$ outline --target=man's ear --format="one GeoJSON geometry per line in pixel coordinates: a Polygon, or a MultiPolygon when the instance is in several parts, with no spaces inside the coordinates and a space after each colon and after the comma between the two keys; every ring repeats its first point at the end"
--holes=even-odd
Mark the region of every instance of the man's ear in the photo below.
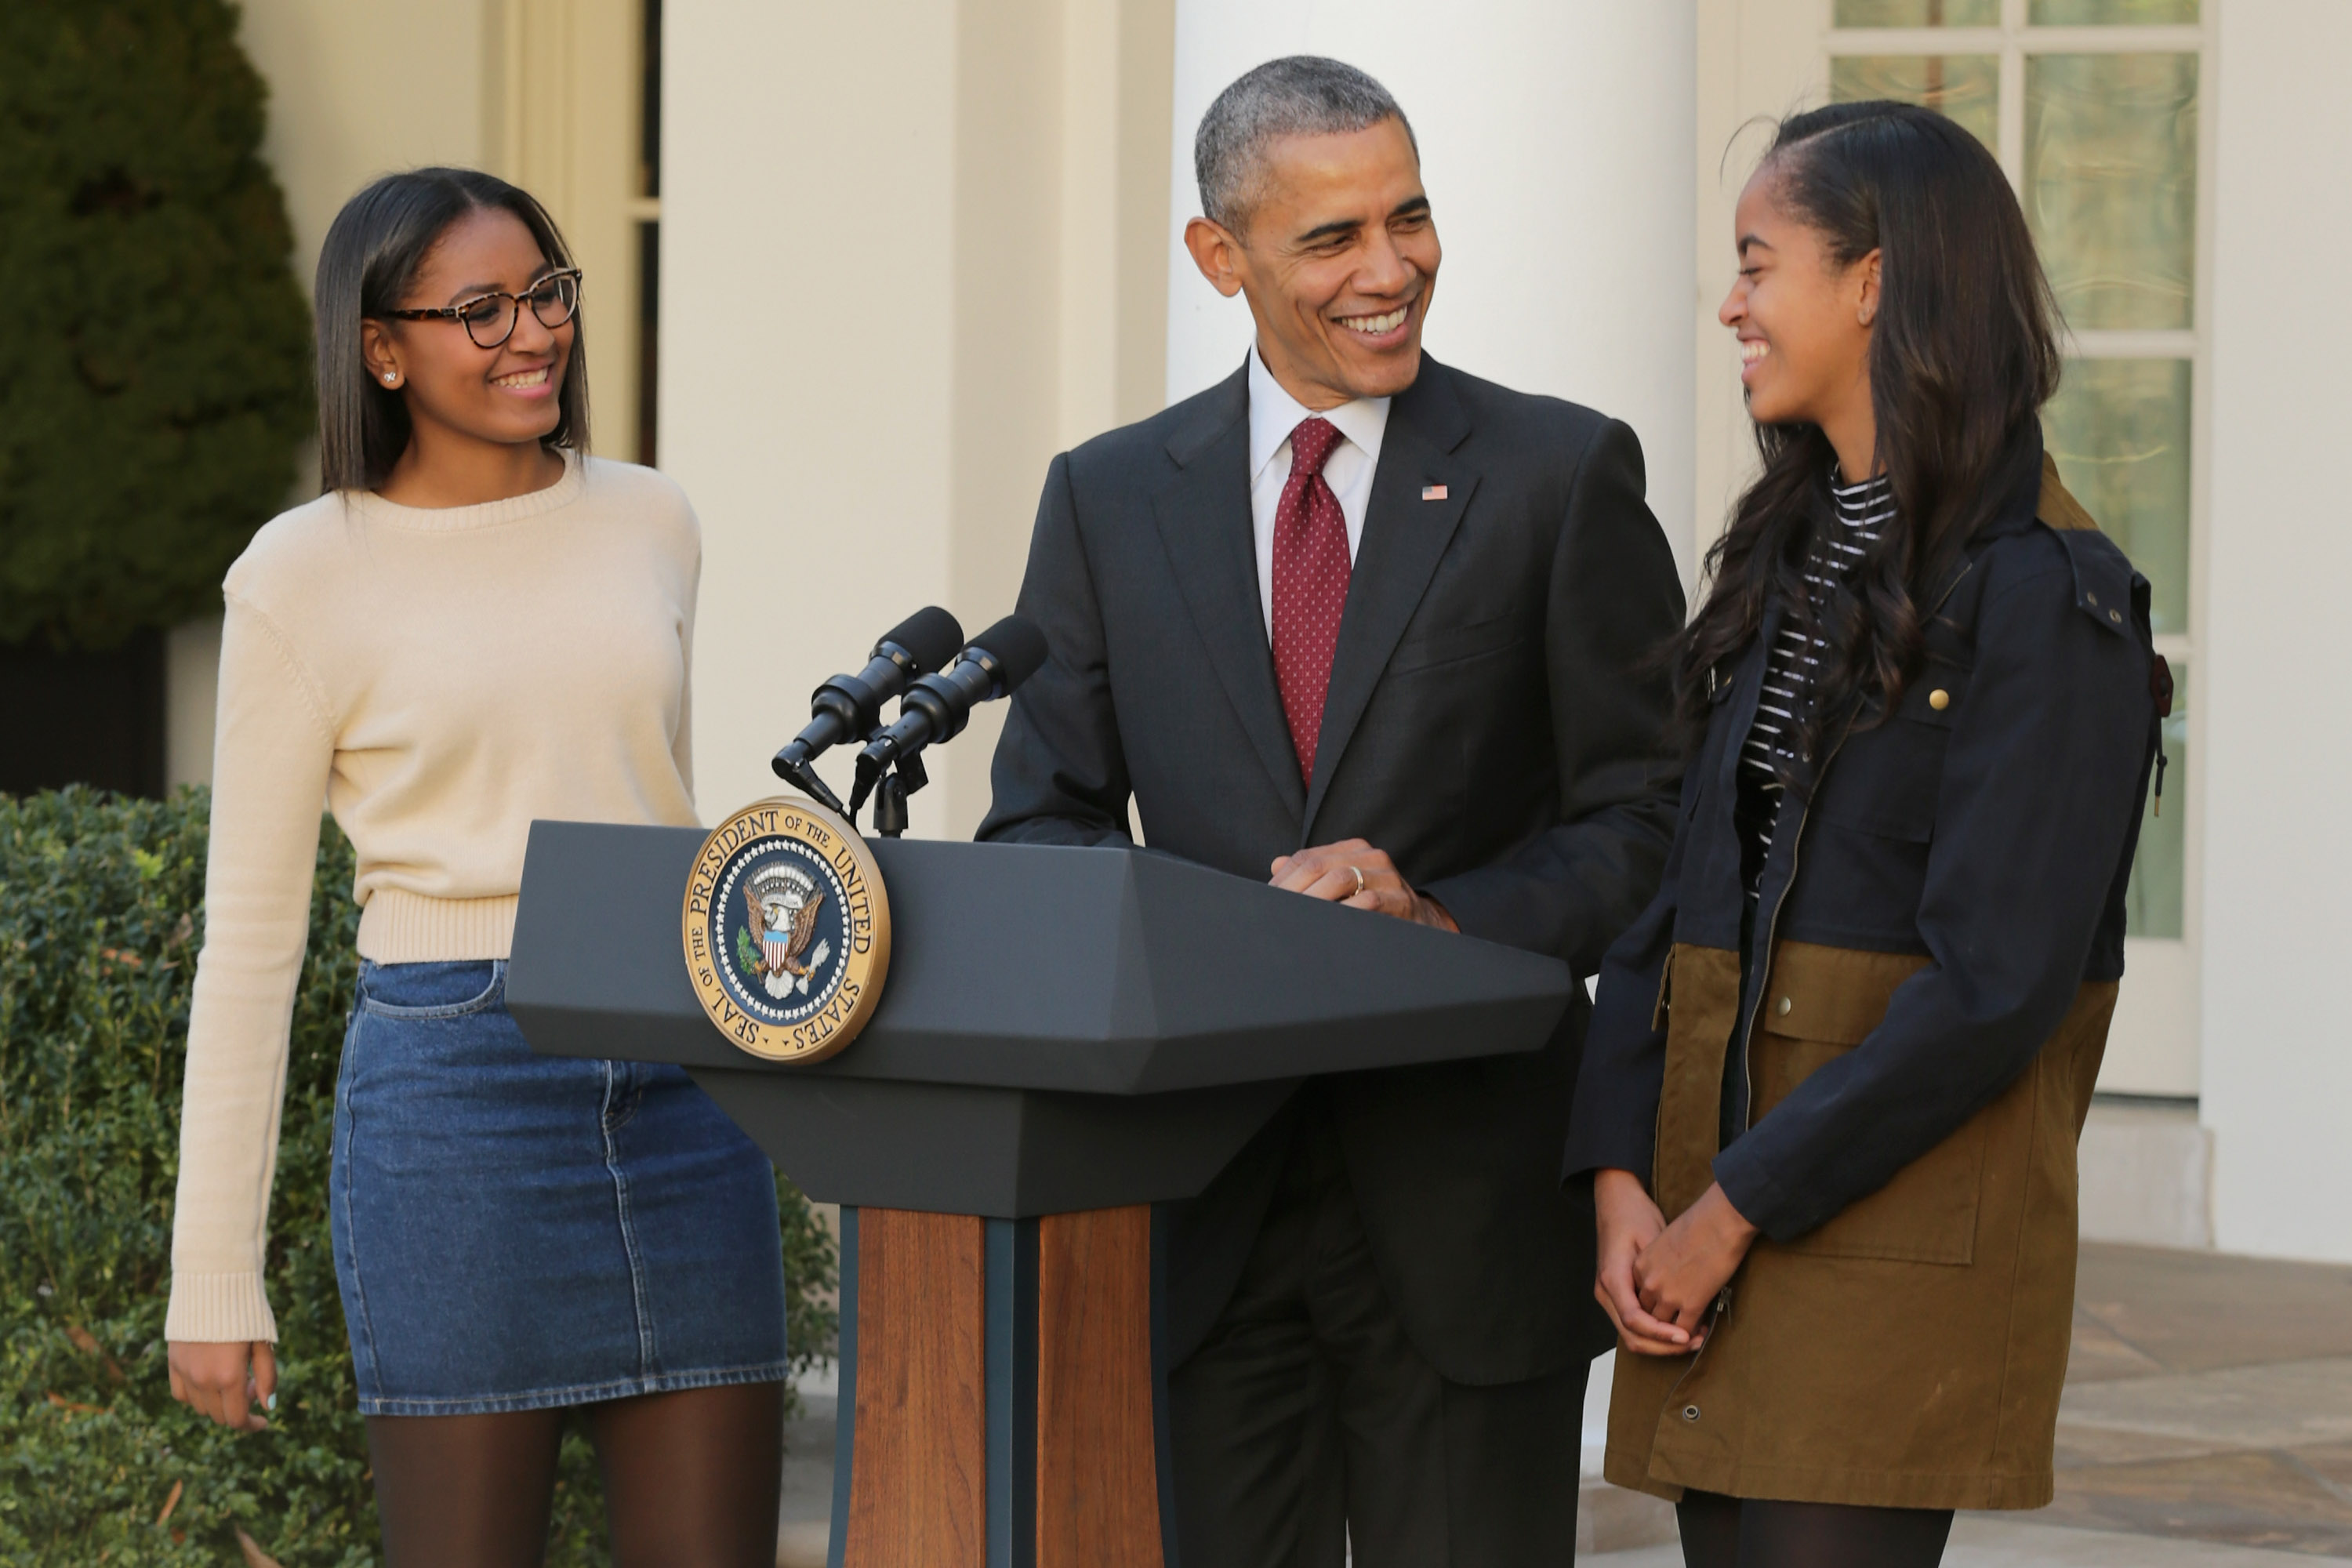
{"type": "Polygon", "coordinates": [[[1230,299],[1241,291],[1243,285],[1239,266],[1240,242],[1228,229],[1202,216],[1190,219],[1184,230],[1184,242],[1201,273],[1220,294],[1230,299]]]}

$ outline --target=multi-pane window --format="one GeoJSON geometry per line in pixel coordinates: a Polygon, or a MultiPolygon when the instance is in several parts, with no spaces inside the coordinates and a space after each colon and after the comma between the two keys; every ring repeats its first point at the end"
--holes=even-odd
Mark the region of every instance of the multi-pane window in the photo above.
{"type": "Polygon", "coordinates": [[[2130,933],[2152,939],[2182,939],[2187,921],[2188,718],[2197,629],[2191,621],[2193,547],[2200,513],[2192,459],[2207,369],[2198,273],[2200,196],[2200,86],[2210,71],[2210,28],[2197,0],[1832,0],[1830,83],[1832,99],[1897,98],[1944,111],[1994,151],[2017,190],[2069,331],[2063,387],[2043,417],[2046,439],[2069,487],[2154,585],[2153,626],[2178,683],[2162,816],[2145,820],[2129,895],[2130,933]]]}

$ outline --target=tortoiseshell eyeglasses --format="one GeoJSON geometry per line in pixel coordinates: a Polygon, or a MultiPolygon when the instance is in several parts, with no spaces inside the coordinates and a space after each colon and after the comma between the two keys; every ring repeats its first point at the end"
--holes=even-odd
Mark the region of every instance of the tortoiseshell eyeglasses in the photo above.
{"type": "Polygon", "coordinates": [[[502,346],[510,337],[519,321],[521,304],[528,302],[535,318],[546,328],[556,329],[572,319],[580,300],[582,271],[575,268],[558,270],[539,280],[522,296],[495,290],[442,308],[392,310],[381,314],[397,320],[450,319],[460,322],[475,345],[488,350],[502,346]]]}

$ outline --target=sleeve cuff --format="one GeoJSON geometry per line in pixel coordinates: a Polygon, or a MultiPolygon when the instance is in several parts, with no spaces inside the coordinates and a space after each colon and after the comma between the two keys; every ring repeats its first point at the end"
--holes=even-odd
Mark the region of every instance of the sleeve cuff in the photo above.
{"type": "Polygon", "coordinates": [[[1503,906],[1507,900],[1491,894],[1483,885],[1493,881],[1481,868],[1417,885],[1415,890],[1444,908],[1461,933],[1511,946],[1525,945],[1515,938],[1503,906]]]}
{"type": "Polygon", "coordinates": [[[165,1340],[191,1342],[276,1342],[278,1334],[258,1273],[193,1274],[174,1270],[164,1331],[165,1340]]]}
{"type": "Polygon", "coordinates": [[[1744,1147],[1750,1140],[1741,1139],[1717,1155],[1711,1165],[1717,1183],[1739,1215],[1773,1241],[1790,1242],[1818,1224],[1801,1214],[1791,1195],[1765,1170],[1751,1150],[1744,1147]]]}
{"type": "Polygon", "coordinates": [[[1564,1181],[1604,1169],[1622,1169],[1634,1173],[1647,1188],[1651,1184],[1655,1154],[1646,1131],[1628,1127],[1612,1135],[1605,1130],[1573,1128],[1564,1156],[1562,1175],[1564,1181]]]}

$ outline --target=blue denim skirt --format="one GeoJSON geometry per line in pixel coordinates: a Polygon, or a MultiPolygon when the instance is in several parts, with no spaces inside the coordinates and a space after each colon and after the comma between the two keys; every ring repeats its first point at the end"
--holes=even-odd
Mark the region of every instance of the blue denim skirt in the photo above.
{"type": "Polygon", "coordinates": [[[337,1089],[330,1194],[333,1251],[363,1415],[469,1415],[584,1404],[644,1394],[786,1378],[785,1304],[773,1173],[766,1157],[676,1066],[537,1057],[504,1005],[504,961],[363,964],[337,1089]]]}

